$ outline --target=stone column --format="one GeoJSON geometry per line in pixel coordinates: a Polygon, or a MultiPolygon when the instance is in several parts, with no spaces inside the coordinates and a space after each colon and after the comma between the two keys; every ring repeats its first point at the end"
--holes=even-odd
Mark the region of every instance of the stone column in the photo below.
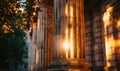
{"type": "Polygon", "coordinates": [[[80,71],[89,71],[88,66],[89,68],[89,64],[85,61],[85,44],[84,39],[85,41],[84,34],[85,36],[84,25],[84,9],[83,0],[54,0],[54,16],[55,14],[54,21],[54,41],[53,45],[54,45],[53,49],[52,53],[53,51],[53,57],[50,65],[50,69],[47,70],[50,71],[77,71],[75,70],[80,71]]]}
{"type": "Polygon", "coordinates": [[[42,2],[44,3],[40,2],[43,4],[39,4],[39,6],[41,10],[38,14],[38,19],[37,34],[37,41],[38,39],[37,44],[38,50],[39,52],[38,61],[36,61],[36,70],[39,71],[46,71],[48,68],[49,63],[50,63],[52,53],[51,55],[52,50],[51,52],[52,47],[53,37],[53,31],[52,33],[53,29],[53,7],[49,6],[47,5],[49,4],[42,2]]]}

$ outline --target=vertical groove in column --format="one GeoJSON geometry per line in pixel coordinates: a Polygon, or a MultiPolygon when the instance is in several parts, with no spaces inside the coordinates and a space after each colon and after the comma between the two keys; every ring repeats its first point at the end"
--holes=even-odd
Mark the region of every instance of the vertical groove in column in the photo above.
{"type": "MultiPolygon", "coordinates": [[[[51,51],[49,49],[50,48],[49,46],[50,46],[49,43],[50,42],[49,37],[51,37],[51,34],[48,33],[50,32],[49,30],[51,30],[52,28],[50,29],[50,27],[47,29],[47,38],[48,40],[47,40],[47,51],[46,52],[47,52],[47,69],[50,62],[48,61],[51,60],[49,55],[52,55],[49,52],[51,51]],[[50,35],[50,36],[49,35],[50,35]]],[[[52,50],[52,47],[51,47],[52,50]]]]}
{"type": "MultiPolygon", "coordinates": [[[[38,37],[39,39],[39,30],[40,32],[39,28],[39,25],[40,21],[39,23],[40,19],[40,18],[38,18],[37,29],[37,45],[38,44],[39,40],[38,37]]],[[[40,66],[39,63],[39,57],[40,59],[39,54],[39,45],[38,45],[37,46],[38,54],[38,58],[37,59],[36,64],[37,66],[38,64],[37,69],[39,65],[40,66]]],[[[39,17],[39,13],[38,12],[38,17],[39,17]]]]}
{"type": "Polygon", "coordinates": [[[69,59],[70,57],[70,25],[69,27],[70,20],[69,22],[70,16],[69,18],[70,12],[70,7],[69,9],[70,4],[70,0],[67,0],[66,5],[66,11],[67,9],[66,13],[66,17],[67,21],[66,28],[68,33],[67,34],[66,33],[69,44],[68,57],[69,59]]]}
{"type": "Polygon", "coordinates": [[[41,49],[41,70],[43,67],[43,49],[41,49]]]}
{"type": "Polygon", "coordinates": [[[46,12],[47,16],[46,14],[46,44],[45,55],[46,56],[45,59],[46,59],[45,64],[46,64],[45,67],[46,70],[48,66],[47,65],[48,61],[47,63],[48,59],[47,56],[48,58],[48,50],[47,52],[48,48],[48,43],[47,45],[48,41],[48,35],[47,31],[49,31],[47,29],[49,28],[48,25],[49,27],[48,22],[48,17],[47,19],[48,13],[47,14],[48,8],[45,9],[47,9],[46,12]]]}
{"type": "Polygon", "coordinates": [[[82,8],[83,20],[83,33],[84,31],[83,35],[84,33],[83,38],[83,44],[84,42],[83,47],[83,58],[85,59],[86,58],[85,53],[85,31],[84,18],[84,7],[83,2],[84,4],[83,0],[82,1],[83,10],[82,8]]]}
{"type": "Polygon", "coordinates": [[[60,39],[57,41],[59,41],[58,45],[60,45],[61,45],[61,46],[59,46],[59,52],[60,52],[59,56],[61,59],[62,56],[62,37],[63,39],[62,32],[62,15],[61,8],[62,10],[61,6],[62,2],[63,1],[59,0],[59,6],[58,4],[59,8],[59,16],[58,23],[60,26],[59,32],[58,32],[60,36],[60,39]]]}
{"type": "MultiPolygon", "coordinates": [[[[64,1],[66,0],[62,0],[61,8],[62,18],[63,22],[62,20],[62,29],[63,27],[62,31],[63,35],[61,36],[63,36],[62,41],[63,42],[62,44],[63,46],[63,44],[65,40],[65,30],[66,32],[65,25],[65,13],[64,15],[65,11],[65,6],[64,1]]],[[[64,48],[66,47],[62,46],[62,52],[63,50],[62,56],[63,54],[63,58],[66,58],[66,53],[64,52],[66,52],[64,48]]]]}
{"type": "Polygon", "coordinates": [[[63,59],[65,57],[63,44],[64,40],[64,30],[65,32],[64,25],[64,19],[63,14],[64,16],[63,12],[64,10],[63,9],[64,3],[63,5],[63,0],[61,0],[60,6],[60,10],[61,16],[60,14],[61,18],[60,16],[61,21],[60,19],[61,23],[61,35],[62,33],[61,38],[61,53],[63,59]]]}
{"type": "Polygon", "coordinates": [[[47,29],[47,16],[46,18],[47,14],[47,11],[46,13],[47,9],[46,7],[45,10],[45,25],[44,23],[45,27],[44,25],[45,32],[44,30],[45,34],[44,32],[45,36],[44,34],[45,37],[44,42],[44,68],[43,68],[45,71],[46,67],[46,55],[47,57],[46,53],[47,45],[46,46],[47,38],[47,33],[46,35],[47,29]]]}
{"type": "MultiPolygon", "coordinates": [[[[68,29],[67,24],[68,24],[67,20],[66,11],[66,7],[67,1],[65,0],[63,0],[63,23],[64,27],[63,25],[65,32],[64,30],[64,34],[65,38],[64,36],[64,41],[68,42],[69,44],[68,37],[68,29]]],[[[68,58],[68,56],[69,52],[68,54],[69,49],[69,45],[68,44],[68,49],[66,49],[64,55],[65,53],[65,58],[69,59],[68,58]]]]}
{"type": "MultiPolygon", "coordinates": [[[[42,42],[41,49],[41,56],[42,54],[41,59],[41,69],[43,67],[42,63],[43,65],[43,44],[42,42]]],[[[42,26],[42,32],[43,34],[42,35],[44,39],[44,30],[43,26],[44,28],[43,23],[44,19],[43,18],[43,11],[42,13],[42,24],[41,22],[42,26]]],[[[43,39],[42,39],[43,41],[45,40],[43,39]]]]}
{"type": "Polygon", "coordinates": [[[40,68],[41,66],[41,49],[40,47],[39,54],[39,60],[40,58],[39,62],[40,68]]]}
{"type": "Polygon", "coordinates": [[[84,30],[84,19],[83,6],[83,2],[84,1],[80,0],[80,14],[81,12],[80,17],[80,25],[81,31],[80,32],[81,36],[80,34],[81,40],[81,57],[84,58],[84,47],[85,49],[84,44],[84,32],[83,34],[84,30]]]}
{"type": "Polygon", "coordinates": [[[79,4],[80,0],[77,0],[76,3],[77,4],[76,7],[76,18],[77,16],[76,22],[77,28],[76,26],[77,31],[76,29],[77,33],[77,39],[76,37],[77,43],[77,58],[80,58],[80,42],[79,29],[80,29],[79,26],[79,22],[80,16],[79,18],[80,12],[79,14],[80,9],[79,4]]]}
{"type": "Polygon", "coordinates": [[[57,49],[57,53],[56,51],[57,55],[57,58],[61,57],[58,55],[60,54],[59,47],[57,47],[59,43],[58,39],[59,40],[58,36],[59,38],[58,34],[61,32],[58,31],[60,31],[58,27],[59,23],[58,24],[59,16],[59,0],[57,2],[56,8],[57,6],[57,15],[56,24],[55,22],[56,26],[57,32],[56,30],[57,34],[55,35],[57,43],[57,44],[55,48],[57,49]]]}
{"type": "Polygon", "coordinates": [[[74,48],[73,43],[73,16],[72,18],[73,14],[73,10],[74,10],[73,6],[73,2],[70,0],[69,3],[70,1],[70,6],[68,6],[70,9],[70,16],[69,14],[70,20],[69,19],[70,24],[69,22],[70,28],[70,54],[71,58],[74,58],[74,50],[73,46],[74,48]]]}
{"type": "MultiPolygon", "coordinates": [[[[64,18],[65,22],[64,20],[65,25],[64,23],[65,29],[65,38],[66,42],[70,43],[69,42],[69,25],[68,27],[69,23],[69,19],[68,14],[69,16],[69,10],[68,5],[69,7],[69,1],[67,0],[68,1],[64,0],[65,7],[63,8],[65,9],[64,11],[64,15],[65,17],[64,18]]],[[[69,58],[70,58],[70,48],[69,46],[67,51],[66,49],[66,57],[69,58]]],[[[67,45],[70,46],[70,44],[67,45]]]]}
{"type": "Polygon", "coordinates": [[[71,1],[72,5],[70,6],[73,8],[73,12],[71,16],[71,17],[73,21],[71,22],[72,26],[72,28],[71,28],[73,32],[72,33],[72,46],[73,58],[75,58],[75,45],[76,47],[75,42],[75,33],[76,35],[75,28],[76,25],[75,20],[75,16],[76,18],[75,13],[75,0],[71,1]]]}
{"type": "Polygon", "coordinates": [[[79,35],[80,39],[79,42],[80,40],[80,58],[84,57],[83,56],[82,51],[83,53],[82,44],[82,36],[81,38],[82,34],[81,31],[82,33],[81,27],[82,29],[81,25],[82,21],[81,23],[81,17],[82,19],[81,14],[81,0],[79,2],[79,8],[80,6],[79,10],[80,14],[79,12],[79,26],[80,30],[79,28],[80,32],[79,30],[80,37],[79,35]]]}
{"type": "Polygon", "coordinates": [[[75,51],[74,49],[75,57],[76,59],[77,57],[77,38],[76,40],[77,36],[77,18],[76,13],[77,15],[76,10],[77,12],[76,4],[77,6],[76,1],[77,0],[73,1],[76,3],[74,5],[75,9],[75,13],[74,11],[75,15],[73,16],[75,16],[74,20],[75,18],[75,26],[74,30],[75,28],[75,32],[74,41],[75,39],[74,45],[75,51]]]}
{"type": "MultiPolygon", "coordinates": [[[[40,45],[39,47],[40,51],[40,57],[39,55],[40,59],[39,61],[40,61],[39,63],[41,68],[41,47],[40,45]]],[[[42,23],[41,20],[42,22],[41,18],[41,14],[42,15],[40,11],[40,17],[39,15],[40,19],[40,23],[42,23]]],[[[39,34],[41,32],[42,34],[42,30],[41,26],[39,26],[40,30],[39,34]]],[[[41,45],[41,42],[40,44],[41,45]]]]}
{"type": "MultiPolygon", "coordinates": [[[[67,14],[68,12],[67,16],[68,14],[67,18],[68,20],[66,21],[68,21],[67,25],[68,29],[67,27],[68,31],[68,40],[69,42],[70,43],[70,0],[68,0],[68,5],[67,9],[68,7],[67,14]]],[[[68,58],[71,58],[71,54],[70,47],[69,47],[68,55],[68,58]]],[[[70,44],[69,44],[69,46],[70,46],[70,44]]]]}
{"type": "MultiPolygon", "coordinates": [[[[39,44],[41,44],[40,47],[40,51],[41,55],[40,58],[41,56],[40,61],[41,61],[40,64],[40,69],[42,66],[42,43],[39,44]]],[[[43,25],[42,24],[43,20],[42,17],[43,19],[42,15],[42,11],[41,14],[41,24],[40,29],[41,27],[41,33],[43,33],[43,25]]],[[[43,37],[43,34],[40,35],[43,37]]]]}
{"type": "Polygon", "coordinates": [[[85,31],[84,20],[84,4],[83,0],[80,1],[82,1],[81,6],[82,4],[82,27],[83,31],[81,32],[84,32],[83,35],[83,40],[82,38],[83,42],[82,40],[83,46],[83,58],[85,58],[85,31]]]}
{"type": "MultiPolygon", "coordinates": [[[[44,49],[45,45],[44,47],[45,43],[44,44],[45,40],[45,15],[44,17],[45,13],[43,12],[43,41],[42,52],[42,56],[43,54],[42,59],[42,70],[44,66],[44,55],[45,57],[44,53],[44,49]]],[[[45,7],[44,10],[43,11],[45,11],[45,7]]]]}
{"type": "MultiPolygon", "coordinates": [[[[54,0],[54,15],[55,13],[54,18],[54,23],[56,23],[56,14],[57,16],[56,11],[56,1],[58,0],[54,0]]],[[[52,53],[52,58],[53,60],[56,56],[55,43],[53,46],[53,50],[51,50],[55,52],[52,53]]],[[[54,31],[53,36],[56,34],[56,24],[54,24],[54,29],[53,27],[54,31]]],[[[55,42],[55,38],[53,37],[53,44],[55,42]]]]}
{"type": "MultiPolygon", "coordinates": [[[[58,39],[59,41],[58,36],[59,38],[58,34],[61,32],[58,31],[60,31],[58,27],[59,23],[58,24],[59,16],[59,0],[57,2],[56,8],[57,6],[57,15],[56,13],[57,17],[55,25],[56,23],[56,29],[57,29],[56,33],[57,33],[55,37],[56,37],[57,44],[55,48],[57,49],[57,53],[56,51],[57,55],[57,58],[61,57],[59,56],[60,52],[59,50],[58,52],[59,48],[57,46],[59,43],[58,39]]],[[[59,25],[59,27],[60,27],[60,26],[59,25]]]]}

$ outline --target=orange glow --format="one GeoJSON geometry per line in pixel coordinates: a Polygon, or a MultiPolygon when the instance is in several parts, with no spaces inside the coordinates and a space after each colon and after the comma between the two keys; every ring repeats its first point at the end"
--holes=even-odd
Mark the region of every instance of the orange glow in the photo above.
{"type": "Polygon", "coordinates": [[[73,8],[74,7],[70,6],[70,23],[73,24],[73,16],[74,18],[73,12],[73,8]]]}
{"type": "Polygon", "coordinates": [[[109,61],[112,57],[111,58],[112,54],[113,52],[114,54],[114,51],[115,47],[120,45],[119,42],[120,44],[120,40],[115,40],[113,37],[114,36],[108,37],[110,38],[105,37],[106,42],[105,40],[106,48],[106,55],[107,59],[106,57],[107,63],[108,68],[110,65],[111,67],[111,63],[109,61]],[[116,45],[116,43],[117,43],[117,44],[116,45]],[[111,50],[111,48],[112,48],[112,49],[111,50]]]}
{"type": "Polygon", "coordinates": [[[110,23],[110,15],[113,10],[113,7],[108,7],[106,11],[103,15],[104,28],[106,28],[110,23]]]}
{"type": "Polygon", "coordinates": [[[73,28],[68,29],[67,27],[66,29],[66,33],[64,45],[66,53],[66,58],[68,58],[68,54],[70,54],[70,58],[74,58],[74,50],[73,41],[74,43],[73,39],[74,41],[73,36],[73,28]],[[70,53],[68,53],[68,50],[70,50],[70,53]],[[68,32],[69,29],[69,34],[68,32]],[[69,35],[69,39],[68,37],[69,35]]]}
{"type": "Polygon", "coordinates": [[[70,7],[69,7],[67,2],[65,9],[65,13],[67,17],[70,17],[70,24],[73,24],[74,10],[73,6],[70,5],[70,7]],[[69,10],[70,8],[70,12],[69,10]]]}
{"type": "Polygon", "coordinates": [[[70,31],[70,52],[71,58],[74,58],[74,52],[73,39],[73,28],[71,28],[70,31]]]}
{"type": "Polygon", "coordinates": [[[33,13],[34,17],[36,14],[34,11],[33,13]]]}
{"type": "MultiPolygon", "coordinates": [[[[111,23],[112,22],[110,14],[112,13],[113,9],[113,7],[108,7],[106,10],[106,11],[103,15],[104,28],[105,32],[104,31],[105,37],[105,41],[106,53],[107,67],[111,66],[112,65],[110,61],[111,57],[112,59],[112,55],[115,51],[115,48],[119,46],[120,46],[120,39],[114,39],[114,35],[112,34],[109,36],[105,35],[108,33],[106,31],[110,29],[107,28],[111,23]]],[[[120,26],[120,19],[118,19],[117,22],[117,26],[114,28],[119,28],[120,26]]]]}
{"type": "Polygon", "coordinates": [[[66,33],[65,38],[64,46],[66,49],[67,51],[69,49],[70,45],[68,38],[68,28],[66,28],[66,32],[64,33],[66,33]]]}
{"type": "Polygon", "coordinates": [[[66,28],[65,36],[66,34],[65,39],[64,45],[66,56],[67,59],[68,57],[68,51],[70,48],[70,44],[68,40],[68,28],[66,28]]]}
{"type": "Polygon", "coordinates": [[[64,45],[66,56],[67,59],[68,57],[68,52],[70,45],[68,41],[66,41],[65,40],[64,45]]]}
{"type": "Polygon", "coordinates": [[[38,64],[39,58],[39,54],[37,49],[36,51],[36,64],[38,64]]]}
{"type": "Polygon", "coordinates": [[[117,27],[115,28],[119,28],[120,26],[120,19],[118,19],[117,22],[117,27]]]}
{"type": "Polygon", "coordinates": [[[112,53],[110,52],[112,52],[111,47],[114,47],[115,45],[115,41],[113,37],[113,35],[109,37],[105,35],[107,34],[107,28],[110,24],[111,15],[110,17],[110,15],[113,10],[113,7],[108,7],[106,10],[106,11],[103,15],[104,28],[105,32],[104,31],[105,37],[105,41],[106,53],[107,67],[111,66],[111,63],[109,61],[111,57],[112,53]]]}
{"type": "Polygon", "coordinates": [[[70,6],[70,16],[73,17],[74,16],[73,13],[73,8],[74,7],[70,6]]]}
{"type": "Polygon", "coordinates": [[[116,47],[120,46],[120,39],[117,39],[116,42],[116,47]]]}
{"type": "Polygon", "coordinates": [[[65,13],[67,17],[68,15],[68,2],[65,7],[65,13]]]}
{"type": "Polygon", "coordinates": [[[65,49],[68,50],[69,48],[69,42],[67,41],[65,41],[64,44],[65,49]]]}
{"type": "MultiPolygon", "coordinates": [[[[70,58],[74,58],[74,52],[73,39],[74,41],[73,36],[73,28],[72,27],[68,29],[67,25],[66,27],[66,41],[70,40],[69,41],[69,44],[68,42],[66,43],[65,44],[66,49],[68,50],[69,49],[70,51],[70,58]],[[68,32],[69,30],[69,34],[68,32]],[[69,35],[69,39],[68,37],[69,35]],[[68,47],[69,47],[69,48],[68,48],[68,47]]],[[[74,18],[74,9],[72,5],[68,6],[68,3],[66,3],[65,9],[65,13],[67,17],[67,20],[68,18],[70,23],[68,24],[71,24],[71,27],[73,23],[74,24],[73,20],[74,20],[73,16],[74,18]]],[[[66,59],[68,56],[68,51],[66,51],[66,59]]]]}
{"type": "Polygon", "coordinates": [[[73,12],[73,8],[74,7],[70,6],[70,11],[67,10],[69,10],[68,5],[68,3],[67,3],[65,8],[65,12],[66,16],[74,17],[72,16],[74,16],[73,14],[74,10],[73,12]],[[70,15],[69,16],[69,14],[70,14],[70,15]]]}
{"type": "Polygon", "coordinates": [[[114,51],[116,47],[120,46],[120,39],[114,39],[113,35],[109,37],[105,36],[105,41],[106,51],[106,55],[107,65],[108,67],[112,65],[111,64],[109,61],[112,57],[112,53],[116,52],[114,51]]]}
{"type": "Polygon", "coordinates": [[[66,30],[66,42],[65,40],[64,45],[66,53],[66,58],[68,58],[68,53],[69,55],[68,50],[70,50],[70,58],[74,58],[74,52],[73,39],[73,28],[70,28],[70,33],[68,34],[68,29],[67,27],[66,30]],[[71,35],[70,36],[70,38],[68,38],[68,35],[71,35]]]}

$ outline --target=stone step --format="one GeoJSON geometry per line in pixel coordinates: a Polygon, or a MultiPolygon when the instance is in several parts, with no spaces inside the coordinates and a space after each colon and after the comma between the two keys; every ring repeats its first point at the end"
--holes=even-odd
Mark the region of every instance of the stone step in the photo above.
{"type": "Polygon", "coordinates": [[[49,71],[92,71],[88,69],[48,69],[50,70],[46,70],[49,71]]]}

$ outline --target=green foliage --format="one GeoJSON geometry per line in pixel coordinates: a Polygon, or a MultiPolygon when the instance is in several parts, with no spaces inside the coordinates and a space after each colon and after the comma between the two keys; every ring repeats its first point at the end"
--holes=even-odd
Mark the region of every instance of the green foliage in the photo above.
{"type": "Polygon", "coordinates": [[[12,24],[12,28],[13,27],[15,31],[12,33],[4,33],[0,34],[1,37],[0,38],[1,42],[0,40],[0,65],[4,66],[5,67],[13,63],[21,63],[22,61],[23,56],[24,54],[24,50],[26,46],[26,41],[25,43],[26,38],[26,34],[22,29],[16,28],[15,29],[15,24],[12,24]]]}
{"type": "Polygon", "coordinates": [[[36,21],[38,17],[37,18],[38,14],[38,11],[41,11],[39,7],[36,6],[38,2],[36,1],[38,0],[26,0],[26,11],[27,23],[29,23],[28,25],[30,25],[30,21],[31,22],[38,22],[36,21]]]}
{"type": "Polygon", "coordinates": [[[14,32],[13,27],[12,29],[10,24],[15,23],[16,23],[16,28],[25,29],[25,30],[29,28],[32,21],[33,23],[33,19],[36,17],[38,10],[38,8],[34,5],[36,4],[35,0],[26,0],[25,5],[26,3],[26,7],[24,12],[22,14],[22,11],[20,9],[20,0],[0,0],[0,32],[3,31],[1,32],[7,33],[14,32]],[[35,15],[32,14],[35,13],[35,15]]]}
{"type": "Polygon", "coordinates": [[[33,18],[33,12],[37,12],[35,7],[35,3],[34,1],[36,0],[26,0],[26,10],[23,14],[21,10],[20,12],[20,1],[18,0],[0,0],[0,67],[3,66],[3,67],[12,63],[21,63],[23,57],[24,51],[26,44],[25,39],[26,41],[26,35],[24,31],[24,29],[25,31],[27,27],[28,29],[28,25],[30,22],[32,16],[33,18]]]}
{"type": "Polygon", "coordinates": [[[7,33],[14,32],[13,28],[11,26],[12,23],[16,23],[16,27],[23,29],[25,26],[24,27],[25,23],[24,19],[21,18],[24,18],[23,14],[20,10],[20,2],[17,0],[1,0],[0,5],[0,18],[1,16],[0,21],[0,29],[1,31],[0,32],[7,33]]]}

